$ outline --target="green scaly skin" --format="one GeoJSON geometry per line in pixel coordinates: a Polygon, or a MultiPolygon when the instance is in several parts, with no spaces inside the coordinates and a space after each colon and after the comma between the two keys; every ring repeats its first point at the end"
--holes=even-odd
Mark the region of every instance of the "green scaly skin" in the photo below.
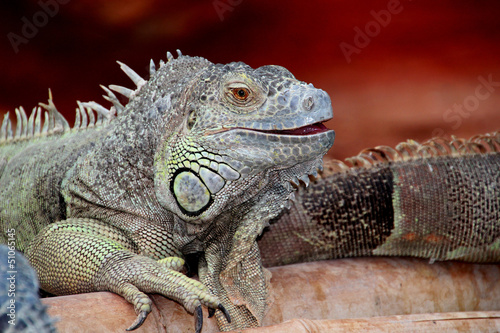
{"type": "Polygon", "coordinates": [[[411,141],[399,145],[396,149],[381,147],[366,150],[359,155],[347,160],[354,166],[350,167],[339,161],[326,161],[324,173],[306,189],[299,189],[293,206],[274,221],[259,241],[263,264],[267,267],[294,263],[338,258],[381,255],[388,256],[409,256],[427,258],[431,260],[459,260],[473,262],[500,262],[500,131],[487,135],[479,135],[467,140],[451,140],[435,139],[421,145],[411,141]]]}
{"type": "Polygon", "coordinates": [[[121,105],[114,93],[106,88],[106,99],[114,104],[109,110],[93,102],[78,104],[76,125],[71,129],[56,109],[50,97],[46,113],[39,110],[27,118],[23,109],[16,110],[18,128],[13,136],[8,115],[4,120],[0,134],[0,220],[4,241],[7,229],[15,229],[17,247],[26,254],[37,273],[43,290],[59,295],[105,290],[117,293],[133,304],[138,317],[129,329],[138,328],[151,310],[151,301],[145,293],[159,293],[179,302],[190,312],[195,313],[196,332],[202,328],[202,305],[208,306],[210,315],[216,313],[220,328],[224,330],[259,326],[269,304],[269,275],[262,266],[256,239],[263,229],[287,204],[293,189],[289,181],[314,174],[334,141],[334,132],[319,124],[333,117],[330,99],[325,92],[295,79],[289,71],[279,66],[266,66],[254,69],[242,63],[213,64],[202,58],[181,56],[175,59],[167,53],[168,61],[157,70],[152,62],[150,79],[146,82],[124,64],[120,65],[138,86],[135,91],[115,86],[109,88],[130,98],[126,106],[121,105]],[[199,282],[180,273],[184,257],[197,253],[199,282]],[[42,113],[45,117],[44,128],[40,130],[42,113]]]}

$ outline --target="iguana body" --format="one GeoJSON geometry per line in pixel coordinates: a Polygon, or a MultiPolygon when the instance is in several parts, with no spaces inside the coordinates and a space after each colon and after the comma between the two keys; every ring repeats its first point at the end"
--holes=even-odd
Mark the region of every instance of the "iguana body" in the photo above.
{"type": "Polygon", "coordinates": [[[258,326],[269,304],[269,275],[262,266],[256,239],[271,218],[275,218],[287,203],[293,190],[290,181],[316,172],[323,156],[333,144],[334,134],[320,123],[332,117],[331,101],[325,92],[295,79],[291,73],[279,66],[265,66],[255,70],[242,63],[215,65],[202,58],[181,56],[175,60],[169,53],[157,71],[152,63],[150,81],[145,81],[126,66],[121,66],[137,85],[136,91],[114,86],[109,86],[130,99],[124,107],[112,92],[105,88],[113,107],[108,110],[93,102],[78,105],[76,123],[72,130],[57,111],[50,97],[45,116],[44,129],[40,130],[42,110],[34,111],[29,120],[22,109],[17,109],[17,128],[14,136],[7,114],[0,133],[0,220],[5,242],[7,230],[15,230],[16,246],[25,253],[37,272],[43,290],[59,295],[104,290],[117,292],[134,305],[138,318],[129,329],[139,327],[151,310],[151,301],[145,293],[159,293],[178,301],[190,312],[195,312],[196,330],[201,331],[202,319],[201,305],[206,305],[212,315],[218,309],[217,316],[221,329],[258,326]],[[186,255],[199,253],[198,272],[202,284],[180,273],[186,255]],[[97,125],[91,108],[98,113],[97,125]]]}
{"type": "Polygon", "coordinates": [[[487,135],[480,135],[467,140],[451,140],[435,139],[423,144],[412,141],[398,145],[396,149],[381,147],[365,150],[359,155],[349,159],[350,167],[339,161],[326,161],[324,173],[306,189],[301,188],[291,209],[274,221],[259,241],[264,266],[274,266],[299,262],[348,257],[381,255],[388,256],[410,256],[426,258],[433,260],[460,260],[472,262],[500,262],[500,132],[487,135]]]}

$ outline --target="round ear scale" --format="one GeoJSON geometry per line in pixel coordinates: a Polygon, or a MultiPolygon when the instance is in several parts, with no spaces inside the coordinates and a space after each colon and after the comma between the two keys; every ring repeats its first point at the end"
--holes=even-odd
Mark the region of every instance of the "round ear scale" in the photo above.
{"type": "Polygon", "coordinates": [[[171,190],[176,200],[178,206],[183,213],[189,216],[197,216],[204,212],[212,203],[213,201],[210,191],[198,175],[191,170],[186,168],[177,170],[171,182],[171,190]]]}

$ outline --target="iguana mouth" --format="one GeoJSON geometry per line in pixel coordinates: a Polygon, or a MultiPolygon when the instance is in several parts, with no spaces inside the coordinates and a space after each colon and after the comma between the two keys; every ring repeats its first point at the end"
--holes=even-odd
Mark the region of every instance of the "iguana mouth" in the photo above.
{"type": "Polygon", "coordinates": [[[321,122],[312,124],[293,129],[277,130],[254,130],[256,131],[271,134],[286,135],[301,136],[312,135],[322,133],[330,130],[321,122]]]}
{"type": "Polygon", "coordinates": [[[267,134],[281,135],[296,136],[305,136],[318,134],[327,132],[331,130],[324,125],[323,122],[316,122],[318,123],[311,124],[296,128],[288,129],[281,129],[283,130],[273,129],[267,130],[242,127],[229,128],[225,128],[221,130],[212,131],[207,134],[215,134],[224,132],[232,130],[240,130],[257,132],[267,134]]]}
{"type": "Polygon", "coordinates": [[[330,131],[322,122],[316,122],[318,123],[311,124],[296,128],[279,130],[277,129],[265,130],[261,129],[243,128],[244,127],[235,128],[233,129],[238,129],[256,132],[267,134],[281,135],[296,136],[305,136],[318,134],[323,133],[330,131]]]}

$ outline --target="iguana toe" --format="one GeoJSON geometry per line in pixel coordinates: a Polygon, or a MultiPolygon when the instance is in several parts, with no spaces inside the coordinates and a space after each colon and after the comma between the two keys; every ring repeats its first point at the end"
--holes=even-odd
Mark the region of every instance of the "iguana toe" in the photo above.
{"type": "Polygon", "coordinates": [[[152,302],[150,298],[145,294],[131,284],[126,284],[122,289],[122,296],[128,301],[134,305],[135,310],[138,315],[135,321],[130,327],[125,330],[131,331],[136,329],[140,327],[143,323],[152,309],[152,302]]]}
{"type": "Polygon", "coordinates": [[[186,270],[185,265],[185,260],[181,258],[177,257],[167,257],[157,261],[158,263],[166,268],[181,272],[185,270],[186,270]]]}

